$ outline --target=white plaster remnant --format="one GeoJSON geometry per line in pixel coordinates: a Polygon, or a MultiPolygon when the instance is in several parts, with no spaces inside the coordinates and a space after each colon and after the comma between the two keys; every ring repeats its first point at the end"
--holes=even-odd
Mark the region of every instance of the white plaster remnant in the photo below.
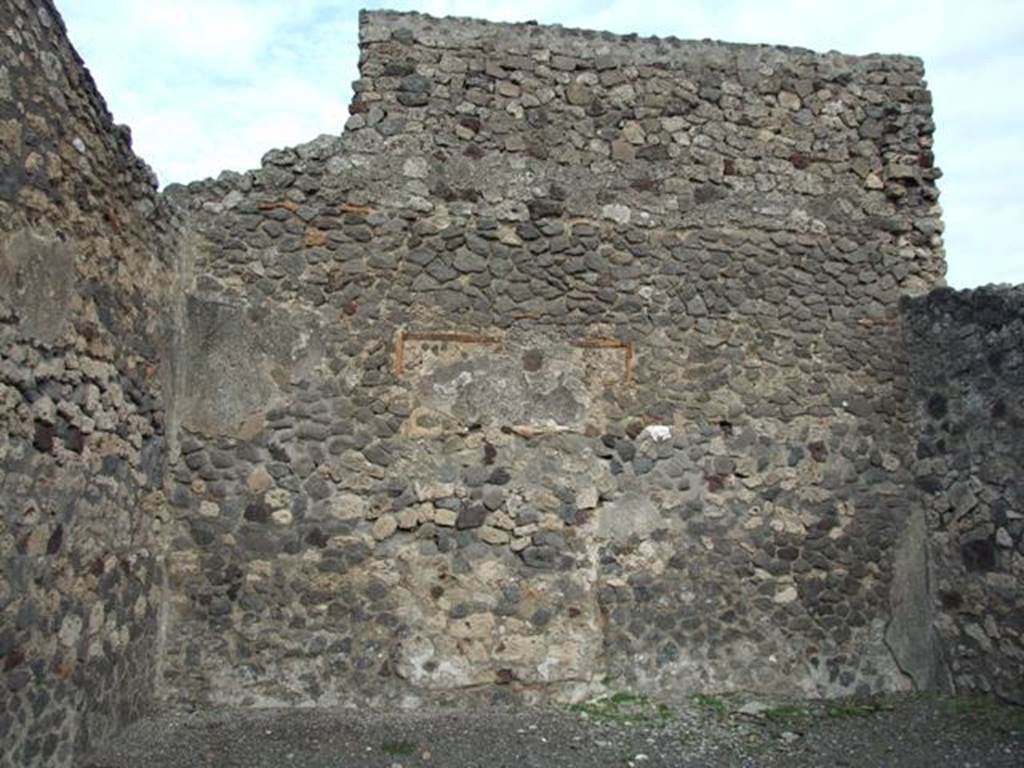
{"type": "Polygon", "coordinates": [[[795,587],[791,586],[788,586],[774,595],[773,602],[780,605],[792,603],[797,599],[798,593],[795,587]]]}
{"type": "Polygon", "coordinates": [[[671,439],[672,435],[671,427],[667,425],[649,425],[642,431],[645,433],[655,442],[663,442],[671,439]]]}
{"type": "Polygon", "coordinates": [[[459,390],[473,382],[474,378],[471,372],[467,371],[461,371],[453,380],[447,383],[439,382],[434,385],[434,391],[437,396],[444,397],[456,397],[459,390]]]}
{"type": "Polygon", "coordinates": [[[607,204],[602,209],[602,217],[606,219],[614,221],[619,224],[624,225],[629,224],[632,218],[632,212],[630,208],[621,204],[607,204]]]}
{"type": "Polygon", "coordinates": [[[83,622],[82,618],[74,614],[69,614],[64,617],[58,633],[58,639],[62,645],[69,648],[75,645],[80,637],[83,626],[83,622]]]}
{"type": "Polygon", "coordinates": [[[220,513],[220,508],[216,503],[208,501],[201,501],[199,508],[199,514],[204,517],[218,517],[220,513]]]}

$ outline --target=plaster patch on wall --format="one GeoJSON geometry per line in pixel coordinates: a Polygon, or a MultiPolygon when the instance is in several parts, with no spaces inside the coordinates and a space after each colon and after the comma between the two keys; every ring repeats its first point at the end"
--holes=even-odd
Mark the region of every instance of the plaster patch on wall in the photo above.
{"type": "Polygon", "coordinates": [[[49,343],[57,340],[66,329],[66,324],[72,310],[72,301],[75,294],[76,278],[74,256],[69,244],[53,236],[45,236],[35,231],[21,230],[0,241],[0,301],[17,311],[23,333],[49,343]]]}
{"type": "Polygon", "coordinates": [[[409,436],[427,436],[461,432],[476,428],[504,428],[521,433],[598,430],[606,419],[600,397],[607,388],[621,388],[632,376],[633,344],[604,338],[568,342],[534,335],[504,338],[484,335],[425,333],[400,335],[396,343],[395,367],[412,395],[413,407],[404,432],[409,436]]]}
{"type": "Polygon", "coordinates": [[[669,521],[664,519],[650,498],[634,494],[625,494],[619,498],[606,503],[599,508],[598,531],[600,536],[619,542],[624,542],[634,535],[643,538],[660,528],[670,528],[669,521]]]}
{"type": "Polygon", "coordinates": [[[242,435],[259,429],[266,413],[284,386],[308,373],[321,355],[320,343],[314,336],[301,330],[301,325],[286,312],[273,312],[270,317],[255,317],[245,308],[190,295],[187,303],[184,334],[187,338],[182,410],[183,425],[191,431],[204,434],[242,435]]]}

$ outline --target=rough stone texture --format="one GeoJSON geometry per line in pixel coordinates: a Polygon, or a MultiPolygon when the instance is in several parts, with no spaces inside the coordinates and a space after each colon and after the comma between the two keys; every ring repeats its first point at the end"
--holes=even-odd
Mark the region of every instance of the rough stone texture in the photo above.
{"type": "Polygon", "coordinates": [[[912,352],[918,427],[914,481],[928,521],[933,613],[947,668],[957,691],[990,692],[1024,705],[1024,286],[1013,289],[981,289],[967,292],[939,291],[907,304],[908,345],[912,352]]]}
{"type": "Polygon", "coordinates": [[[156,670],[156,628],[161,572],[150,533],[161,515],[165,428],[160,370],[163,330],[156,308],[164,303],[172,269],[174,221],[156,191],[152,174],[131,152],[127,130],[114,125],[86,70],[66,39],[62,23],[48,0],[0,0],[0,625],[0,766],[68,766],[73,758],[151,708],[156,670]]]}
{"type": "Polygon", "coordinates": [[[945,686],[1021,699],[1021,289],[917,297],[940,284],[944,272],[929,98],[918,59],[633,37],[382,12],[361,15],[361,72],[345,133],[266,154],[261,169],[155,192],[155,181],[111,119],[49,2],[0,1],[0,574],[0,759],[3,765],[63,765],[152,705],[400,704],[571,699],[622,689],[675,693],[745,690],[826,697],[945,686]]]}
{"type": "Polygon", "coordinates": [[[255,704],[402,701],[450,697],[577,697],[610,685],[683,690],[755,689],[829,696],[910,687],[886,642],[896,545],[909,517],[910,441],[898,299],[936,286],[944,270],[932,151],[931,105],[917,58],[855,57],[779,48],[630,38],[551,28],[369,12],[361,17],[361,74],[345,134],[266,154],[262,169],[167,190],[188,214],[188,291],[180,458],[170,473],[174,523],[169,566],[172,600],[164,668],[171,701],[255,704]]]}

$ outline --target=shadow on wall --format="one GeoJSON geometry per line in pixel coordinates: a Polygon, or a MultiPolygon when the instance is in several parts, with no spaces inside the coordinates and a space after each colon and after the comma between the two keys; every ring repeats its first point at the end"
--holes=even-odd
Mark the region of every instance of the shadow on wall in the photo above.
{"type": "Polygon", "coordinates": [[[990,691],[1010,701],[1024,703],[1024,540],[1024,439],[1024,287],[955,292],[942,289],[907,305],[908,339],[915,379],[918,420],[916,483],[927,516],[932,587],[937,613],[936,626],[956,691],[990,691]]]}

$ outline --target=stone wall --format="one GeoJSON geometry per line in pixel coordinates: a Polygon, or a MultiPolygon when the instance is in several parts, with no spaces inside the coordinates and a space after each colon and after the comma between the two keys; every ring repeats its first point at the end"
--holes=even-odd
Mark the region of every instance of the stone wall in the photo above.
{"type": "Polygon", "coordinates": [[[161,574],[151,543],[151,528],[160,515],[165,423],[160,374],[163,331],[156,308],[165,302],[171,287],[173,221],[156,191],[152,173],[132,154],[127,130],[115,126],[49,0],[0,0],[0,511],[0,766],[67,766],[94,743],[147,709],[153,697],[156,660],[156,623],[161,574]]]}
{"type": "Polygon", "coordinates": [[[157,192],[151,172],[132,154],[127,129],[115,126],[51,4],[0,0],[0,486],[0,766],[61,766],[162,699],[165,705],[395,703],[438,701],[569,699],[620,688],[673,692],[742,690],[824,696],[942,687],[1022,699],[1022,300],[1021,290],[934,291],[944,272],[929,98],[918,59],[632,37],[381,12],[361,15],[361,76],[344,133],[267,154],[260,169],[157,192]]]}
{"type": "Polygon", "coordinates": [[[908,688],[916,674],[899,656],[922,645],[920,626],[907,622],[896,649],[886,632],[921,563],[895,554],[910,517],[913,444],[898,300],[938,285],[944,270],[932,151],[931,107],[920,60],[895,56],[855,57],[791,49],[621,37],[543,27],[369,12],[361,17],[361,76],[344,134],[267,154],[262,169],[168,190],[190,216],[182,270],[188,286],[176,416],[181,452],[171,471],[170,608],[164,671],[168,695],[178,702],[271,704],[579,696],[608,688],[772,691],[826,696],[908,688]]]}
{"type": "Polygon", "coordinates": [[[1024,286],[1013,289],[990,288],[964,292],[940,291],[908,304],[908,343],[913,359],[918,430],[914,481],[927,515],[935,624],[953,685],[960,692],[993,692],[1006,699],[1024,704],[1024,286]]]}

